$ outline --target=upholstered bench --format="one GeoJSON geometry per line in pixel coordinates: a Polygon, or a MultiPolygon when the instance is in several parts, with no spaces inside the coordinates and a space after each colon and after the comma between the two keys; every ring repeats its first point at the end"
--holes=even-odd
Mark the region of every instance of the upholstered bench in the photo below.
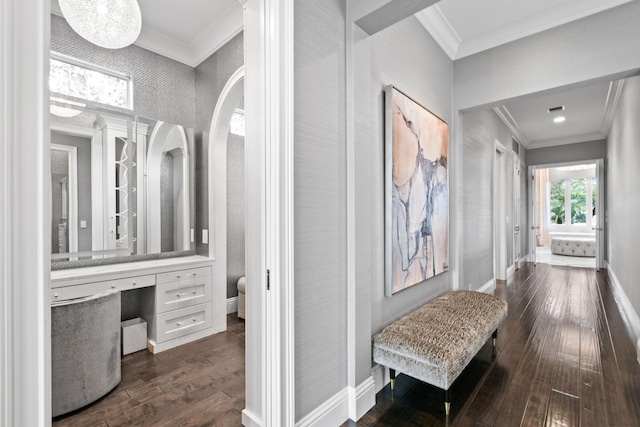
{"type": "Polygon", "coordinates": [[[550,251],[555,254],[568,256],[587,257],[595,257],[596,247],[596,243],[595,239],[589,238],[556,237],[552,237],[550,245],[550,251]]]}
{"type": "Polygon", "coordinates": [[[445,414],[449,416],[450,404],[449,389],[458,376],[492,335],[495,350],[498,327],[507,316],[507,303],[499,298],[484,293],[469,291],[452,291],[444,294],[420,307],[416,310],[391,324],[373,338],[373,357],[375,362],[390,369],[391,385],[392,391],[395,384],[395,370],[445,390],[445,414]]]}

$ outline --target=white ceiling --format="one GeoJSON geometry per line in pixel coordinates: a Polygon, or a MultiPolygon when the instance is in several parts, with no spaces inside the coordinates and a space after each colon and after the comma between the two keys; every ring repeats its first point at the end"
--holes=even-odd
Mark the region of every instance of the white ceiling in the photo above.
{"type": "MultiPolygon", "coordinates": [[[[633,0],[443,0],[415,15],[453,61],[587,16],[633,0]]],[[[606,138],[609,128],[612,110],[616,104],[621,83],[611,82],[588,87],[559,90],[555,93],[506,103],[494,109],[524,146],[531,148],[606,138]],[[546,108],[565,104],[567,120],[561,124],[553,124],[546,108]]],[[[195,67],[243,29],[242,5],[239,0],[138,0],[141,9],[143,24],[141,34],[136,44],[147,49],[195,67]]],[[[52,0],[52,11],[60,15],[58,0],[52,0]]]]}
{"type": "Polygon", "coordinates": [[[467,56],[597,13],[633,0],[451,0],[442,0],[415,15],[449,56],[453,60],[467,56]]]}
{"type": "MultiPolygon", "coordinates": [[[[415,15],[452,60],[459,59],[626,3],[631,0],[443,0],[415,15]]],[[[621,82],[606,82],[592,86],[558,90],[550,94],[508,102],[494,109],[520,142],[527,148],[537,148],[606,138],[622,84],[621,82]],[[566,122],[555,124],[546,109],[564,105],[566,122]]]]}

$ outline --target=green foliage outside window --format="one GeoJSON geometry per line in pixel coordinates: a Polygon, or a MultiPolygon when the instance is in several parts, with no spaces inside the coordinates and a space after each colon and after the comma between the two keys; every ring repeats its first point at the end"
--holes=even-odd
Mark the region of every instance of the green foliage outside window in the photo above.
{"type": "Polygon", "coordinates": [[[582,224],[586,223],[586,179],[583,178],[579,179],[575,179],[571,180],[571,224],[582,224]]]}
{"type": "Polygon", "coordinates": [[[563,224],[565,221],[565,180],[556,180],[551,182],[550,200],[551,216],[551,224],[563,224]]]}

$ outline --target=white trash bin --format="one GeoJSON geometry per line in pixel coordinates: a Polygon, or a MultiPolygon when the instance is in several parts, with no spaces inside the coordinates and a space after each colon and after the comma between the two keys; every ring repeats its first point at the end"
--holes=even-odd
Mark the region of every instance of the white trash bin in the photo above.
{"type": "Polygon", "coordinates": [[[147,348],[147,324],[145,320],[141,318],[136,318],[121,322],[122,350],[122,356],[127,355],[147,348]]]}

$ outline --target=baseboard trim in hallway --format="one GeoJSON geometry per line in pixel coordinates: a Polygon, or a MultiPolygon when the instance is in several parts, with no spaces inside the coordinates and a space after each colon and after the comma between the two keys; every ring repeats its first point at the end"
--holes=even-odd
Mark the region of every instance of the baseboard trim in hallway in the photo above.
{"type": "Polygon", "coordinates": [[[607,264],[607,271],[609,276],[614,297],[623,318],[628,329],[628,332],[633,340],[637,343],[637,356],[639,364],[640,362],[640,319],[625,291],[610,264],[607,264]]]}

